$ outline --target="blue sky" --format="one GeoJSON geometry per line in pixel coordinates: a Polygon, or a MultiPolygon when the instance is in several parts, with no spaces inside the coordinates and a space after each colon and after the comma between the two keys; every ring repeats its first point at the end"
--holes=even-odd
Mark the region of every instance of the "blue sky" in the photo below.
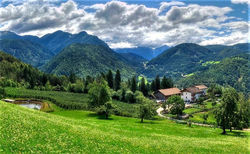
{"type": "Polygon", "coordinates": [[[173,46],[178,44],[187,42],[192,43],[197,43],[201,45],[216,44],[221,44],[230,45],[240,43],[249,42],[248,34],[249,26],[249,5],[247,0],[198,0],[194,1],[190,0],[170,1],[147,1],[143,0],[109,1],[97,0],[93,1],[67,0],[2,0],[0,8],[0,30],[7,30],[15,32],[21,35],[34,35],[41,36],[59,30],[66,31],[72,33],[78,33],[83,30],[90,34],[95,35],[107,42],[113,48],[133,47],[142,46],[155,48],[164,45],[173,46]]]}

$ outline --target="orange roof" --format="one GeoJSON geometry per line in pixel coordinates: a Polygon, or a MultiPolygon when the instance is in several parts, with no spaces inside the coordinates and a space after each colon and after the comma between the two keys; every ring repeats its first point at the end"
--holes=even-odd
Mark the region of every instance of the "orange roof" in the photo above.
{"type": "Polygon", "coordinates": [[[207,86],[203,85],[198,85],[194,87],[200,88],[198,89],[200,90],[209,88],[207,86]]]}
{"type": "Polygon", "coordinates": [[[191,87],[187,88],[183,90],[182,91],[182,92],[186,92],[186,91],[194,94],[199,93],[201,92],[199,88],[195,87],[191,87]]]}
{"type": "Polygon", "coordinates": [[[159,92],[160,92],[165,96],[169,96],[177,94],[180,94],[182,92],[177,88],[170,88],[166,89],[160,89],[159,92]]]}

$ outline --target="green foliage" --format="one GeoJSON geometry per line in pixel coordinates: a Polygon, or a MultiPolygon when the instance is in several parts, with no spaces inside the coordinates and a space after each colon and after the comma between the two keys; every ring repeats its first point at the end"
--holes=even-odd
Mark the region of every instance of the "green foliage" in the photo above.
{"type": "Polygon", "coordinates": [[[89,103],[90,107],[95,108],[97,108],[103,105],[107,102],[111,100],[111,97],[110,90],[107,83],[103,78],[100,82],[95,81],[91,84],[89,86],[89,92],[88,90],[89,98],[89,103]]]}
{"type": "Polygon", "coordinates": [[[135,103],[136,100],[135,99],[134,93],[132,91],[128,90],[127,92],[126,90],[125,97],[126,102],[133,103],[135,103]]]}
{"type": "Polygon", "coordinates": [[[134,92],[137,90],[137,83],[135,75],[131,80],[131,91],[134,92]]]}
{"type": "Polygon", "coordinates": [[[108,102],[107,102],[103,105],[101,105],[101,106],[97,108],[97,113],[102,115],[103,114],[104,114],[106,119],[108,119],[109,115],[110,117],[111,112],[113,112],[113,111],[116,107],[113,105],[111,101],[108,102]]]}
{"type": "Polygon", "coordinates": [[[184,100],[180,97],[180,96],[174,95],[172,96],[167,99],[167,102],[170,106],[171,104],[170,109],[170,113],[172,114],[181,115],[183,111],[185,108],[184,100]]]}
{"type": "Polygon", "coordinates": [[[6,96],[6,92],[4,88],[0,87],[0,100],[6,96]]]}
{"type": "Polygon", "coordinates": [[[106,76],[107,82],[108,82],[108,86],[112,89],[114,88],[114,84],[113,81],[114,83],[113,75],[111,70],[109,70],[106,76]]]}
{"type": "Polygon", "coordinates": [[[216,110],[216,116],[217,124],[222,127],[223,131],[223,135],[224,134],[226,133],[225,129],[227,129],[227,128],[231,130],[233,126],[234,121],[236,118],[237,114],[236,114],[238,109],[237,108],[237,103],[239,99],[239,96],[235,89],[231,88],[226,88],[223,92],[222,99],[222,103],[220,107],[216,110]]]}
{"type": "Polygon", "coordinates": [[[155,79],[155,87],[157,91],[158,89],[159,91],[160,87],[161,84],[159,75],[157,75],[155,79]]]}
{"type": "Polygon", "coordinates": [[[148,91],[145,81],[144,76],[141,80],[141,82],[139,86],[140,91],[142,92],[144,96],[148,96],[148,91]]]}
{"type": "Polygon", "coordinates": [[[172,88],[173,86],[173,82],[171,78],[166,78],[164,75],[161,82],[161,89],[163,89],[172,88]]]}
{"type": "Polygon", "coordinates": [[[153,117],[155,114],[156,116],[156,109],[153,104],[154,103],[146,98],[145,98],[141,100],[140,111],[139,118],[141,119],[141,123],[143,123],[144,118],[149,119],[153,117]]]}
{"type": "Polygon", "coordinates": [[[121,78],[120,71],[118,70],[116,71],[115,80],[115,89],[116,91],[120,89],[121,87],[121,78]]]}

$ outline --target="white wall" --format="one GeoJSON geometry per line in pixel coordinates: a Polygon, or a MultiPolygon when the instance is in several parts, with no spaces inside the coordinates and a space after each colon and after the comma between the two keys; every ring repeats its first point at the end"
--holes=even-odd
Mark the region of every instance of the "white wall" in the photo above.
{"type": "Polygon", "coordinates": [[[192,100],[191,93],[189,92],[182,92],[181,98],[185,101],[183,102],[191,102],[192,100]]]}

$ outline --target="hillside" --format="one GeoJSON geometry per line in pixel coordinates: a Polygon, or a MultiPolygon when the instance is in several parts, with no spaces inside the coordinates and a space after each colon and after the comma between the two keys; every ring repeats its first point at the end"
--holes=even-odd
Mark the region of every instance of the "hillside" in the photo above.
{"type": "Polygon", "coordinates": [[[250,78],[249,76],[250,72],[249,68],[250,64],[250,62],[248,58],[248,55],[244,55],[239,57],[227,58],[221,61],[220,63],[211,65],[209,68],[195,73],[191,76],[181,79],[179,82],[180,87],[187,87],[196,84],[200,84],[202,83],[208,85],[214,83],[216,83],[222,85],[229,85],[233,87],[239,91],[244,92],[245,94],[250,92],[250,78]]]}
{"type": "Polygon", "coordinates": [[[135,72],[133,68],[129,66],[131,64],[125,63],[128,61],[125,59],[117,53],[113,52],[110,48],[102,46],[96,45],[74,44],[73,44],[67,47],[57,55],[47,64],[41,69],[45,71],[45,72],[60,75],[65,74],[63,75],[67,75],[72,71],[77,75],[80,77],[85,77],[89,75],[93,76],[98,75],[102,72],[106,72],[110,69],[114,71],[118,70],[119,69],[122,75],[127,77],[131,77],[135,72]]]}
{"type": "Polygon", "coordinates": [[[205,153],[247,153],[248,149],[248,141],[249,133],[238,133],[226,135],[220,135],[221,130],[195,126],[191,128],[184,125],[177,124],[167,120],[163,120],[147,121],[143,124],[139,123],[137,119],[112,116],[110,120],[105,120],[91,112],[83,111],[67,111],[58,109],[52,114],[45,113],[11,104],[0,101],[0,122],[1,126],[0,133],[0,151],[4,153],[16,153],[20,152],[25,153],[113,153],[114,151],[118,153],[205,153]]]}
{"type": "Polygon", "coordinates": [[[4,39],[0,40],[0,50],[4,51],[9,54],[19,59],[24,62],[32,65],[33,66],[38,67],[44,64],[49,61],[49,60],[53,55],[53,53],[52,53],[40,45],[36,43],[25,40],[19,39],[4,39]]]}
{"type": "Polygon", "coordinates": [[[24,80],[31,80],[32,77],[37,75],[38,76],[43,74],[36,69],[35,69],[31,66],[20,61],[12,56],[1,51],[0,52],[0,78],[1,76],[0,85],[2,80],[4,79],[2,78],[9,79],[20,82],[24,80]]]}
{"type": "Polygon", "coordinates": [[[132,53],[119,53],[120,55],[124,57],[127,61],[127,63],[128,63],[134,68],[138,71],[142,70],[144,67],[144,63],[148,62],[147,61],[146,59],[142,57],[132,53]]]}
{"type": "Polygon", "coordinates": [[[171,76],[174,78],[179,78],[183,75],[189,74],[204,69],[204,63],[211,61],[219,61],[226,57],[230,57],[247,53],[249,53],[249,44],[245,43],[246,44],[237,44],[233,46],[214,45],[208,46],[201,46],[196,44],[190,43],[185,43],[176,46],[165,51],[161,54],[147,63],[146,69],[142,73],[149,77],[154,77],[155,74],[171,76]]]}
{"type": "Polygon", "coordinates": [[[148,60],[150,60],[155,57],[162,53],[164,51],[168,49],[169,47],[165,45],[163,46],[162,46],[158,48],[154,49],[148,47],[144,47],[128,48],[121,48],[115,49],[116,52],[121,53],[132,53],[140,56],[148,60]]]}

